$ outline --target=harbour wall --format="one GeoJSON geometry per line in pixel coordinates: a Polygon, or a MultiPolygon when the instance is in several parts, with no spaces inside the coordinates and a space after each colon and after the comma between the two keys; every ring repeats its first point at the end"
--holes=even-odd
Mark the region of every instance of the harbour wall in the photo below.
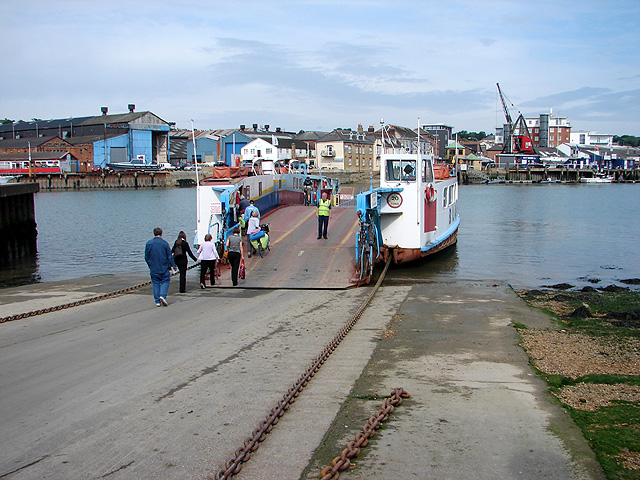
{"type": "MultiPolygon", "coordinates": [[[[129,172],[107,173],[99,172],[83,173],[39,174],[33,178],[23,177],[18,180],[21,184],[34,182],[39,185],[40,190],[118,189],[139,188],[189,187],[196,186],[196,173],[192,171],[160,171],[158,172],[129,172]]],[[[523,168],[513,167],[478,171],[479,170],[458,171],[459,181],[464,184],[485,182],[498,179],[511,182],[532,183],[547,180],[555,180],[566,183],[577,183],[582,178],[594,177],[595,173],[594,169],[575,169],[540,167],[529,167],[523,168]]],[[[325,171],[321,173],[338,179],[341,185],[348,185],[354,183],[368,183],[371,177],[369,171],[358,172],[336,171],[325,171]]],[[[617,182],[640,182],[640,169],[613,169],[600,171],[613,178],[617,182]]],[[[199,173],[200,179],[212,176],[211,167],[205,167],[199,173]]],[[[380,172],[373,172],[373,181],[376,186],[380,172]]]]}
{"type": "Polygon", "coordinates": [[[27,183],[23,184],[9,184],[0,186],[0,266],[7,266],[14,262],[36,254],[37,250],[37,232],[35,218],[34,195],[39,189],[39,185],[35,183],[27,183]]]}
{"type": "MultiPolygon", "coordinates": [[[[596,171],[592,169],[579,169],[553,168],[541,166],[526,167],[496,168],[488,170],[476,171],[478,170],[459,171],[459,181],[464,184],[475,183],[481,183],[494,180],[503,180],[508,182],[525,183],[533,183],[550,180],[566,183],[579,183],[581,178],[591,178],[595,177],[596,171]]],[[[615,182],[629,182],[631,183],[640,181],[640,169],[605,169],[598,172],[613,178],[615,182]]]]}

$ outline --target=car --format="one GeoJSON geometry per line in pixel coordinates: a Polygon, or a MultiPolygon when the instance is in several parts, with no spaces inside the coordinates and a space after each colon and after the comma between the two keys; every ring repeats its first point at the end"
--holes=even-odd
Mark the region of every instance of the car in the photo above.
{"type": "Polygon", "coordinates": [[[176,167],[169,163],[160,163],[159,166],[160,166],[160,170],[166,170],[170,171],[171,170],[176,170],[176,167]]]}
{"type": "Polygon", "coordinates": [[[219,162],[215,162],[214,166],[217,167],[225,167],[228,165],[223,161],[217,161],[219,162]]]}
{"type": "Polygon", "coordinates": [[[187,164],[183,169],[186,171],[191,171],[196,170],[196,165],[192,164],[187,164]]]}

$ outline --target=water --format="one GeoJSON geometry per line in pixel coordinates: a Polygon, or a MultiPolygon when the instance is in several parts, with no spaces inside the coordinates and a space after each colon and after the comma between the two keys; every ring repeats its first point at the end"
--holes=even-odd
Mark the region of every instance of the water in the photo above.
{"type": "MultiPolygon", "coordinates": [[[[508,282],[517,288],[531,288],[563,282],[578,286],[593,285],[589,280],[598,281],[597,287],[617,283],[623,279],[640,277],[640,184],[558,185],[483,185],[461,186],[459,204],[461,223],[457,245],[416,266],[392,270],[391,276],[409,278],[491,280],[508,282]]],[[[36,195],[36,218],[38,225],[38,255],[35,261],[0,274],[0,282],[17,277],[31,277],[44,282],[107,274],[148,274],[143,256],[144,246],[156,226],[163,227],[165,239],[172,243],[180,230],[184,230],[191,241],[195,225],[195,189],[159,189],[148,190],[57,192],[41,192],[36,195]]]]}

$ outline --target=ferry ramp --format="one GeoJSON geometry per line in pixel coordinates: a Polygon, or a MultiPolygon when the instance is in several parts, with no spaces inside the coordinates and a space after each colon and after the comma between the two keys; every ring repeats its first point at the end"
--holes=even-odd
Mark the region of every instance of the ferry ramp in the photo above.
{"type": "MultiPolygon", "coordinates": [[[[343,289],[355,286],[355,236],[358,226],[358,221],[354,207],[334,207],[328,229],[328,239],[317,239],[318,225],[316,214],[316,207],[296,205],[280,207],[261,218],[261,223],[268,223],[270,227],[270,250],[264,252],[264,258],[254,254],[250,259],[245,254],[246,280],[239,280],[239,286],[246,288],[343,289]]],[[[221,286],[230,284],[228,272],[223,273],[221,286]]]]}

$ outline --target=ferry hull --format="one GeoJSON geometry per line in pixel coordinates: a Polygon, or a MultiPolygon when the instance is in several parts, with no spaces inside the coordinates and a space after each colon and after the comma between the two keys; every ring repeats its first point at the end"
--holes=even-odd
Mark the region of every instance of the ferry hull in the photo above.
{"type": "Polygon", "coordinates": [[[456,228],[454,232],[439,244],[425,250],[418,248],[408,248],[383,246],[381,249],[381,255],[380,262],[385,263],[390,255],[392,256],[392,263],[397,264],[402,264],[416,261],[439,252],[457,243],[457,235],[458,229],[456,228]]]}

